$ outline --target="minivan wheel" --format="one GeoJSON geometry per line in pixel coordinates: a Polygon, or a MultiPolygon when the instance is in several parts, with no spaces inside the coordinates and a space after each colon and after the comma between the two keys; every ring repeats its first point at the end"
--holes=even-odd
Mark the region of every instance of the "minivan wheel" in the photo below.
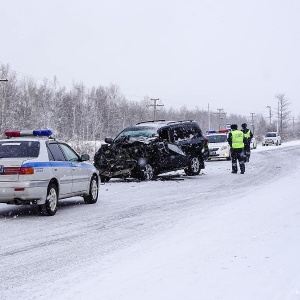
{"type": "Polygon", "coordinates": [[[200,166],[200,162],[198,157],[197,156],[193,156],[189,161],[188,165],[184,170],[186,174],[186,175],[193,176],[197,175],[199,174],[201,169],[200,166]]]}
{"type": "Polygon", "coordinates": [[[48,216],[54,216],[57,210],[58,198],[58,190],[56,184],[52,183],[50,183],[47,190],[47,195],[45,203],[41,205],[39,205],[40,213],[43,215],[48,216]]]}
{"type": "Polygon", "coordinates": [[[91,179],[89,191],[89,194],[83,196],[85,204],[93,204],[97,202],[98,196],[98,177],[95,175],[93,175],[91,179]]]}
{"type": "Polygon", "coordinates": [[[144,181],[148,181],[153,179],[154,177],[154,171],[152,167],[149,163],[147,163],[143,166],[142,170],[141,168],[139,172],[140,174],[140,179],[144,181]]]}
{"type": "Polygon", "coordinates": [[[100,175],[100,177],[101,183],[105,183],[109,181],[110,179],[110,177],[102,175],[100,175]]]}

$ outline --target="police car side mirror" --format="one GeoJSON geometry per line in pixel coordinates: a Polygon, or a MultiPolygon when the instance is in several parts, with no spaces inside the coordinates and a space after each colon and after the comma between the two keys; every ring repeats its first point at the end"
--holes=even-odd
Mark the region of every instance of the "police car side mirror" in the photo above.
{"type": "Polygon", "coordinates": [[[84,161],[89,161],[90,160],[90,156],[87,154],[82,154],[81,156],[81,160],[84,161]]]}

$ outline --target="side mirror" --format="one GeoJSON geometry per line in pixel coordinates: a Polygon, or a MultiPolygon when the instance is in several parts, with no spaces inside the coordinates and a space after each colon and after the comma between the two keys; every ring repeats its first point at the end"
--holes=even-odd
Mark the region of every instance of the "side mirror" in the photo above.
{"type": "Polygon", "coordinates": [[[90,156],[87,154],[82,154],[81,156],[81,160],[84,161],[89,161],[90,160],[90,156]]]}
{"type": "Polygon", "coordinates": [[[111,138],[105,138],[104,142],[105,140],[105,143],[110,144],[114,143],[113,142],[113,139],[111,138]]]}

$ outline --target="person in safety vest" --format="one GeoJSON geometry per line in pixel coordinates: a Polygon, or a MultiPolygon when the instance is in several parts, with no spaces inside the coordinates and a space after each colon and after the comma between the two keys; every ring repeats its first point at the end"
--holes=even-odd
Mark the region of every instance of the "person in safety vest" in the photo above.
{"type": "Polygon", "coordinates": [[[251,151],[250,147],[251,141],[253,137],[253,135],[250,129],[247,128],[247,124],[246,123],[242,123],[244,124],[241,124],[243,133],[244,133],[245,139],[245,147],[244,147],[246,158],[245,162],[249,162],[251,151]]]}
{"type": "Polygon", "coordinates": [[[238,172],[238,168],[237,161],[239,162],[240,171],[241,175],[245,173],[245,153],[244,151],[245,139],[243,131],[239,130],[237,124],[232,124],[231,127],[231,131],[228,136],[228,142],[231,148],[232,169],[232,173],[236,173],[238,172]]]}

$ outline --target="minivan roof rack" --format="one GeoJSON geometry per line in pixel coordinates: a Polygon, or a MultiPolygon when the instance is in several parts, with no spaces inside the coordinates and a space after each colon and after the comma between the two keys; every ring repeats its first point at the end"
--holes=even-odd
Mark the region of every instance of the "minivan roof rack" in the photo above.
{"type": "Polygon", "coordinates": [[[163,122],[167,120],[161,119],[159,120],[154,120],[144,121],[136,123],[136,125],[145,123],[156,122],[163,122]]]}
{"type": "Polygon", "coordinates": [[[168,124],[175,123],[191,122],[194,122],[194,120],[180,120],[176,121],[172,121],[168,122],[168,124]]]}
{"type": "MultiPolygon", "coordinates": [[[[159,120],[152,120],[144,121],[137,123],[136,124],[136,125],[146,123],[162,122],[166,122],[166,120],[165,119],[161,119],[159,120]]],[[[190,122],[194,122],[194,120],[178,120],[176,121],[169,121],[168,120],[167,125],[170,124],[177,123],[190,122]]]]}

